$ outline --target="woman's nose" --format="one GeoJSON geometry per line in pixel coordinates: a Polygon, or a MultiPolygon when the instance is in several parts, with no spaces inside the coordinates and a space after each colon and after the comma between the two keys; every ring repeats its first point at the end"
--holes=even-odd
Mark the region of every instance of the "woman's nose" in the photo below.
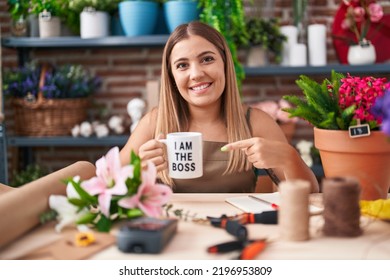
{"type": "Polygon", "coordinates": [[[190,77],[192,80],[196,80],[203,76],[204,76],[204,72],[201,66],[197,64],[192,64],[194,65],[191,65],[190,77]]]}

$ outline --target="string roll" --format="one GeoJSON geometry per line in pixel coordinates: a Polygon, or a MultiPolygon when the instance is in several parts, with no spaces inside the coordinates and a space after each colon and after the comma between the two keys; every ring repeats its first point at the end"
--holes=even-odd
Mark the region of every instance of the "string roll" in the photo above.
{"type": "Polygon", "coordinates": [[[279,186],[281,197],[278,214],[278,220],[280,236],[282,240],[291,241],[304,241],[310,239],[309,230],[309,202],[310,184],[308,181],[300,180],[291,180],[287,181],[282,181],[279,186]]]}
{"type": "Polygon", "coordinates": [[[328,236],[355,237],[361,235],[362,231],[360,227],[360,208],[359,204],[360,188],[358,181],[352,177],[334,177],[330,178],[325,178],[322,182],[323,191],[324,211],[323,213],[324,221],[323,233],[328,236]]]}

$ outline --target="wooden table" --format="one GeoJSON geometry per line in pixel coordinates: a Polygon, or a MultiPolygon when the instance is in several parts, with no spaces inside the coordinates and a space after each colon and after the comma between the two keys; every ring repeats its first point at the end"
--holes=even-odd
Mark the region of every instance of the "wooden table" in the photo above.
{"type": "MultiPolygon", "coordinates": [[[[321,260],[362,259],[390,259],[390,223],[361,216],[361,226],[363,230],[363,235],[352,238],[340,238],[323,236],[322,231],[323,220],[322,215],[310,217],[310,231],[311,237],[309,241],[294,242],[280,241],[277,225],[252,224],[247,226],[250,239],[265,238],[269,241],[266,249],[257,258],[270,260],[279,259],[289,260],[294,259],[300,260],[307,259],[321,260]]],[[[161,254],[126,254],[118,250],[115,243],[88,257],[92,259],[117,259],[124,260],[128,259],[147,260],[199,260],[214,259],[219,260],[228,259],[237,256],[237,252],[217,255],[206,253],[206,247],[235,239],[222,229],[180,220],[178,227],[178,232],[161,254]]],[[[225,198],[229,196],[237,196],[246,194],[174,194],[171,201],[175,209],[182,209],[192,214],[196,213],[198,217],[213,216],[219,216],[223,214],[232,215],[242,213],[242,211],[225,202],[225,198]]],[[[52,225],[47,225],[36,229],[4,248],[0,252],[0,259],[20,259],[29,252],[46,244],[62,238],[61,234],[56,234],[52,225]]],[[[318,201],[318,195],[312,195],[313,199],[318,201]]],[[[111,233],[115,235],[115,229],[111,233]]]]}

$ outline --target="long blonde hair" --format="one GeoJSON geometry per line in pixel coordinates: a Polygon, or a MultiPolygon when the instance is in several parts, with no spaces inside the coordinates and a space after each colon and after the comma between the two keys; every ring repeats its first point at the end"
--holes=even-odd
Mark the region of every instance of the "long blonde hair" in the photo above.
{"type": "MultiPolygon", "coordinates": [[[[214,45],[218,50],[224,62],[226,82],[224,92],[221,97],[221,117],[225,122],[227,130],[228,142],[233,142],[251,137],[250,129],[245,117],[245,113],[242,106],[233,62],[230,50],[224,38],[218,31],[204,23],[195,21],[178,26],[170,36],[165,46],[163,54],[162,63],[161,83],[155,136],[161,133],[166,134],[172,132],[176,132],[187,131],[189,126],[189,110],[187,102],[183,99],[178,90],[175,86],[175,82],[172,73],[170,59],[173,47],[179,42],[185,39],[188,39],[190,35],[196,35],[204,38],[214,45]]],[[[224,174],[249,170],[252,166],[247,160],[245,154],[240,150],[236,150],[230,153],[228,164],[224,174]]],[[[162,171],[160,177],[164,183],[173,186],[173,181],[168,175],[168,171],[162,171]]]]}

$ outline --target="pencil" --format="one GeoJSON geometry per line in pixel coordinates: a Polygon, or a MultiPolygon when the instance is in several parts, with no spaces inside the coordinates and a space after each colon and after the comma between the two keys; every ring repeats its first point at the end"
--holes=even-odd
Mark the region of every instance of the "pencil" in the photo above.
{"type": "Polygon", "coordinates": [[[274,209],[276,210],[280,207],[277,204],[270,202],[266,200],[260,198],[253,195],[248,195],[249,197],[254,199],[260,201],[269,205],[274,209]]]}

